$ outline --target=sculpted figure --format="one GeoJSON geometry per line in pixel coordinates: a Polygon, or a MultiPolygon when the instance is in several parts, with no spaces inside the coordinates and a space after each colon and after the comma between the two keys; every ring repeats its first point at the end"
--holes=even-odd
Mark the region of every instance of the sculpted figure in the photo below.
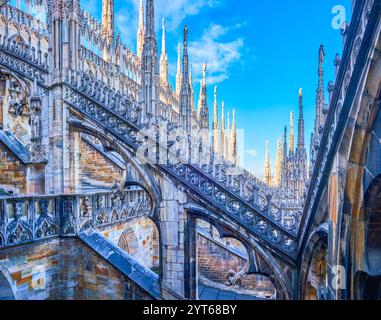
{"type": "Polygon", "coordinates": [[[92,205],[90,200],[89,197],[86,197],[84,200],[84,209],[83,216],[86,217],[90,217],[92,213],[92,205]]]}
{"type": "Polygon", "coordinates": [[[237,288],[241,287],[243,278],[246,274],[245,269],[243,269],[239,272],[235,272],[234,270],[229,270],[227,280],[225,284],[228,286],[233,286],[237,288]]]}
{"type": "Polygon", "coordinates": [[[15,116],[22,116],[24,112],[24,108],[26,105],[25,101],[23,101],[22,94],[18,89],[14,88],[13,89],[9,89],[10,94],[9,111],[15,116]]]}
{"type": "Polygon", "coordinates": [[[30,120],[31,130],[31,137],[32,139],[36,139],[40,138],[40,117],[38,112],[35,111],[37,110],[33,110],[31,114],[30,120]]]}

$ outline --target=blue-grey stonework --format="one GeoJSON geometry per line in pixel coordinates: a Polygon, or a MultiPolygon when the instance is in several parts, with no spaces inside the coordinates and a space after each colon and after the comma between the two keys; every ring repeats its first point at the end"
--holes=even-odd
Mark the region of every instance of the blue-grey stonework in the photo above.
{"type": "MultiPolygon", "coordinates": [[[[0,299],[43,300],[126,300],[154,299],[152,295],[129,278],[82,241],[76,238],[56,238],[42,242],[0,250],[0,299]]],[[[135,282],[143,282],[139,280],[134,277],[135,282]]]]}
{"type": "Polygon", "coordinates": [[[93,230],[89,230],[79,234],[78,237],[80,239],[122,273],[129,279],[135,283],[155,299],[161,299],[159,276],[149,269],[141,265],[131,257],[131,256],[121,249],[113,244],[97,232],[93,230]]]}
{"type": "Polygon", "coordinates": [[[223,300],[227,301],[234,300],[265,300],[267,299],[263,299],[250,295],[243,294],[237,293],[233,291],[223,290],[218,288],[202,285],[203,284],[199,285],[199,299],[202,300],[207,300],[211,301],[216,300],[223,300]]]}
{"type": "Polygon", "coordinates": [[[27,148],[18,141],[14,136],[14,135],[8,132],[1,130],[0,131],[0,141],[4,143],[24,164],[26,164],[30,163],[30,154],[27,148]]]}

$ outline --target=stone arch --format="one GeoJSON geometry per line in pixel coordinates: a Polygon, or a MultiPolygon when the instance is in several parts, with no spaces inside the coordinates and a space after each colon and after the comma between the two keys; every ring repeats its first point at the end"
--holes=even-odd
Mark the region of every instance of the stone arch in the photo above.
{"type": "Polygon", "coordinates": [[[310,236],[308,240],[301,259],[300,278],[300,289],[299,298],[303,300],[323,300],[327,299],[328,282],[328,224],[324,223],[314,230],[314,231],[310,236]]]}
{"type": "Polygon", "coordinates": [[[345,265],[348,271],[347,278],[348,285],[345,293],[345,297],[354,299],[361,296],[357,290],[359,287],[358,279],[366,279],[358,275],[362,272],[367,272],[369,267],[367,239],[366,240],[370,207],[377,203],[369,204],[369,193],[376,192],[373,188],[377,187],[380,173],[380,144],[377,137],[381,137],[381,131],[379,127],[381,122],[381,112],[379,107],[379,103],[368,103],[366,106],[369,110],[360,110],[357,124],[361,123],[361,127],[355,130],[350,146],[350,161],[353,161],[346,174],[345,188],[343,209],[349,211],[341,217],[341,224],[347,226],[347,238],[342,240],[340,244],[340,256],[337,264],[345,265]],[[345,220],[347,216],[351,216],[351,225],[346,225],[345,220]]]}
{"type": "Polygon", "coordinates": [[[356,235],[357,252],[358,258],[357,268],[353,268],[353,279],[352,298],[360,300],[381,300],[381,212],[381,173],[371,181],[365,194],[362,209],[362,213],[359,220],[363,223],[361,235],[356,235]]]}
{"type": "MultiPolygon", "coordinates": [[[[198,266],[199,284],[213,287],[216,286],[222,290],[235,291],[239,294],[251,296],[260,299],[275,299],[277,294],[277,290],[273,280],[269,274],[265,274],[257,268],[255,271],[250,265],[250,254],[242,242],[232,235],[228,236],[222,237],[217,229],[211,224],[207,223],[201,219],[197,219],[197,225],[198,229],[197,250],[198,257],[197,258],[198,266]]],[[[258,264],[261,257],[256,256],[256,261],[258,264]]]]}
{"type": "Polygon", "coordinates": [[[153,220],[149,218],[141,218],[132,220],[126,224],[124,229],[118,240],[118,246],[132,256],[141,264],[155,271],[159,271],[159,256],[160,240],[159,231],[153,220]]]}
{"type": "Polygon", "coordinates": [[[30,97],[31,86],[30,82],[27,80],[23,78],[22,78],[7,68],[5,67],[0,67],[0,74],[6,79],[11,79],[17,83],[17,85],[21,87],[21,89],[25,91],[26,96],[30,97]]]}
{"type": "Polygon", "coordinates": [[[288,264],[283,263],[276,259],[266,250],[248,233],[244,232],[236,232],[241,228],[235,224],[235,222],[229,220],[225,220],[225,218],[215,213],[197,206],[191,206],[188,210],[192,216],[206,221],[214,226],[218,230],[221,237],[224,238],[234,238],[240,241],[245,247],[249,255],[248,274],[260,274],[270,279],[276,287],[277,293],[277,299],[282,300],[291,300],[294,296],[294,290],[289,277],[289,273],[293,271],[289,270],[288,264]]]}
{"type": "Polygon", "coordinates": [[[350,107],[348,118],[345,124],[336,156],[337,162],[337,198],[339,202],[337,222],[335,226],[336,233],[332,235],[337,241],[335,252],[330,252],[330,264],[334,266],[342,266],[346,271],[346,284],[345,289],[331,289],[337,299],[356,299],[356,281],[359,279],[357,275],[366,269],[365,249],[366,250],[364,235],[365,234],[364,203],[365,191],[377,172],[370,173],[367,167],[369,158],[373,156],[378,161],[379,152],[374,152],[372,140],[381,119],[379,114],[381,93],[381,57],[380,53],[381,45],[381,39],[376,37],[376,49],[371,55],[362,72],[364,74],[357,86],[353,103],[350,107]]]}
{"type": "Polygon", "coordinates": [[[24,48],[27,46],[27,43],[25,39],[19,34],[16,34],[12,35],[9,39],[9,40],[12,45],[14,41],[16,45],[20,45],[23,49],[24,48]]]}
{"type": "Polygon", "coordinates": [[[364,209],[365,235],[365,243],[366,253],[366,258],[367,268],[371,274],[376,274],[381,275],[381,174],[373,180],[365,194],[364,203],[364,209]]]}
{"type": "MultiPolygon", "coordinates": [[[[100,140],[102,144],[107,150],[116,152],[121,155],[126,165],[131,165],[139,175],[140,181],[129,181],[129,176],[123,177],[126,179],[123,183],[125,188],[133,186],[138,186],[145,190],[150,196],[152,203],[152,211],[149,218],[153,221],[157,229],[159,246],[159,257],[161,257],[163,249],[162,240],[163,229],[160,220],[159,210],[158,209],[162,200],[162,194],[161,189],[158,183],[154,178],[147,165],[142,165],[134,156],[132,151],[125,147],[124,147],[122,143],[117,141],[113,138],[102,132],[95,127],[75,120],[70,121],[70,126],[76,130],[90,135],[100,140]]],[[[159,276],[162,277],[163,270],[162,259],[159,259],[159,276]]]]}
{"type": "Polygon", "coordinates": [[[0,264],[0,300],[16,300],[18,299],[17,290],[16,286],[8,270],[0,264]]]}
{"type": "Polygon", "coordinates": [[[70,122],[71,128],[87,134],[100,140],[105,149],[106,150],[115,152],[119,154],[123,159],[126,165],[130,164],[137,172],[141,181],[127,181],[128,177],[125,177],[124,185],[127,187],[133,185],[137,185],[143,188],[151,197],[153,204],[153,208],[152,219],[158,224],[159,220],[158,219],[157,211],[158,205],[161,201],[162,197],[160,188],[157,182],[153,178],[149,172],[147,167],[140,164],[138,159],[135,158],[132,152],[128,149],[123,147],[120,142],[119,142],[98,130],[93,126],[78,122],[74,120],[70,122]]]}

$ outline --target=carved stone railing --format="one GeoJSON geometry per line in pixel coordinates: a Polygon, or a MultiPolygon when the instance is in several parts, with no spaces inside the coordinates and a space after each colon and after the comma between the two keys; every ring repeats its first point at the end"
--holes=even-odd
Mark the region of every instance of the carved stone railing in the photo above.
{"type": "Polygon", "coordinates": [[[0,198],[0,248],[29,243],[58,236],[74,236],[78,233],[90,229],[103,229],[116,224],[123,223],[135,218],[151,216],[152,210],[152,202],[148,194],[144,190],[138,189],[116,193],[105,193],[74,195],[40,196],[18,197],[12,197],[0,198]]]}
{"type": "Polygon", "coordinates": [[[106,61],[101,57],[92,51],[82,46],[79,53],[80,69],[81,71],[86,72],[88,71],[85,66],[92,63],[92,69],[95,70],[94,78],[98,79],[107,84],[110,90],[120,91],[122,95],[126,95],[133,98],[136,102],[140,96],[141,86],[129,76],[123,72],[120,67],[115,64],[110,63],[106,61]]]}
{"type": "Polygon", "coordinates": [[[319,205],[321,197],[326,187],[332,166],[349,114],[359,84],[361,79],[363,69],[367,64],[368,57],[375,34],[378,21],[380,14],[380,1],[370,0],[364,1],[356,1],[351,24],[346,38],[342,60],[330,103],[325,125],[323,131],[319,150],[317,155],[312,177],[307,195],[302,219],[298,234],[299,248],[304,246],[309,229],[319,205]]]}
{"type": "MultiPolygon", "coordinates": [[[[88,75],[89,70],[85,67],[88,63],[92,63],[93,69],[98,74],[94,74],[94,80],[99,80],[103,83],[102,86],[107,86],[111,92],[118,92],[124,96],[128,96],[135,104],[139,103],[141,88],[140,84],[130,76],[121,70],[120,66],[106,61],[94,52],[89,49],[82,46],[80,50],[79,58],[80,60],[80,72],[83,72],[88,75]]],[[[165,87],[160,84],[159,89],[159,94],[162,100],[158,105],[158,115],[164,119],[174,124],[177,124],[179,116],[178,109],[178,100],[174,93],[170,87],[165,87]]],[[[198,118],[193,120],[198,122],[198,118]]]]}
{"type": "Polygon", "coordinates": [[[124,71],[125,75],[129,75],[132,80],[136,81],[141,78],[141,62],[137,55],[135,54],[122,43],[119,35],[111,38],[106,36],[102,33],[102,28],[101,23],[84,10],[80,10],[81,24],[81,29],[82,43],[83,45],[86,39],[91,45],[91,47],[101,53],[106,53],[110,62],[110,65],[118,65],[121,69],[125,69],[124,71]]]}
{"type": "MultiPolygon", "coordinates": [[[[64,90],[64,98],[65,102],[105,129],[137,151],[141,153],[136,155],[141,158],[146,157],[148,162],[156,164],[156,152],[151,153],[159,144],[159,149],[166,154],[166,164],[159,163],[157,167],[173,176],[191,191],[191,195],[196,197],[200,200],[205,201],[215,210],[223,212],[252,232],[260,239],[264,241],[271,247],[283,255],[293,258],[296,253],[296,225],[297,219],[282,219],[284,208],[278,208],[271,204],[271,196],[267,195],[264,200],[257,189],[258,185],[250,185],[250,180],[243,175],[229,176],[221,165],[206,165],[201,167],[192,164],[178,156],[178,149],[174,152],[145,132],[141,131],[137,121],[131,121],[130,117],[118,112],[118,108],[110,108],[99,98],[87,84],[81,85],[81,81],[70,76],[64,90]],[[281,224],[286,220],[286,225],[281,224]]],[[[288,210],[290,217],[297,214],[292,210],[288,210]]]]}
{"type": "Polygon", "coordinates": [[[11,41],[8,37],[0,35],[0,64],[22,75],[31,80],[37,79],[40,85],[47,87],[48,64],[47,66],[47,53],[43,60],[41,56],[41,52],[40,50],[36,56],[36,51],[31,48],[26,47],[22,45],[17,44],[15,40],[11,41]]]}
{"type": "Polygon", "coordinates": [[[0,7],[0,14],[4,17],[6,22],[10,22],[13,23],[20,28],[22,27],[27,28],[30,32],[34,32],[38,34],[42,37],[48,37],[48,31],[46,25],[41,21],[35,18],[31,15],[27,13],[8,4],[0,7]]]}
{"type": "MultiPolygon", "coordinates": [[[[37,79],[40,85],[47,87],[48,65],[48,53],[37,43],[30,45],[19,39],[17,34],[9,35],[5,27],[0,30],[0,64],[18,73],[31,80],[37,79]]],[[[37,23],[33,17],[19,10],[8,5],[0,9],[0,16],[3,16],[6,24],[15,24],[21,28],[25,22],[28,25],[33,25],[37,23]]],[[[44,37],[45,35],[42,30],[39,36],[44,37]]],[[[34,32],[39,32],[36,30],[31,30],[34,32]]],[[[44,31],[47,28],[43,28],[44,31]]]]}

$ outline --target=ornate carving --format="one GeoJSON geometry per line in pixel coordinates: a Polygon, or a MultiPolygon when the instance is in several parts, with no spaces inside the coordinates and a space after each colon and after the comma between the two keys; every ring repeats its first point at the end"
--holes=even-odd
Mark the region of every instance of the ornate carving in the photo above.
{"type": "Polygon", "coordinates": [[[76,233],[76,225],[73,206],[74,206],[73,199],[71,198],[63,198],[63,210],[62,229],[62,233],[65,235],[72,235],[76,233]]]}
{"type": "Polygon", "coordinates": [[[84,202],[84,210],[82,212],[81,216],[84,217],[92,217],[92,205],[91,201],[89,197],[85,197],[84,202]]]}
{"type": "Polygon", "coordinates": [[[28,115],[28,105],[25,91],[21,89],[21,88],[17,81],[15,80],[11,82],[11,86],[9,89],[10,98],[8,111],[15,117],[29,116],[28,115]]]}
{"type": "Polygon", "coordinates": [[[46,150],[45,146],[41,144],[41,142],[32,141],[32,143],[30,146],[30,160],[33,162],[37,162],[37,163],[45,161],[46,155],[46,150]]]}
{"type": "Polygon", "coordinates": [[[117,210],[115,208],[112,213],[111,220],[111,222],[115,222],[119,220],[119,215],[117,210]]]}
{"type": "Polygon", "coordinates": [[[55,214],[55,212],[48,213],[48,210],[49,200],[45,199],[42,199],[38,201],[40,209],[40,215],[36,222],[35,223],[35,238],[38,239],[49,237],[53,236],[58,234],[58,228],[56,224],[56,222],[54,218],[55,214]]]}
{"type": "Polygon", "coordinates": [[[109,217],[108,213],[104,210],[101,210],[100,212],[96,214],[95,223],[98,226],[107,224],[109,221],[109,217]]]}
{"type": "Polygon", "coordinates": [[[247,274],[246,270],[244,269],[240,270],[242,271],[236,272],[233,270],[229,270],[228,273],[227,280],[225,284],[228,286],[237,288],[238,289],[240,288],[242,284],[242,280],[247,274]]]}
{"type": "Polygon", "coordinates": [[[10,223],[8,233],[9,234],[8,239],[8,244],[16,244],[29,241],[32,240],[32,233],[25,223],[21,221],[14,221],[14,223],[10,223]]]}
{"type": "Polygon", "coordinates": [[[33,237],[30,226],[28,224],[23,218],[24,212],[24,201],[16,201],[14,204],[15,215],[13,221],[8,224],[7,229],[7,244],[16,244],[29,241],[33,239],[33,237]]]}

